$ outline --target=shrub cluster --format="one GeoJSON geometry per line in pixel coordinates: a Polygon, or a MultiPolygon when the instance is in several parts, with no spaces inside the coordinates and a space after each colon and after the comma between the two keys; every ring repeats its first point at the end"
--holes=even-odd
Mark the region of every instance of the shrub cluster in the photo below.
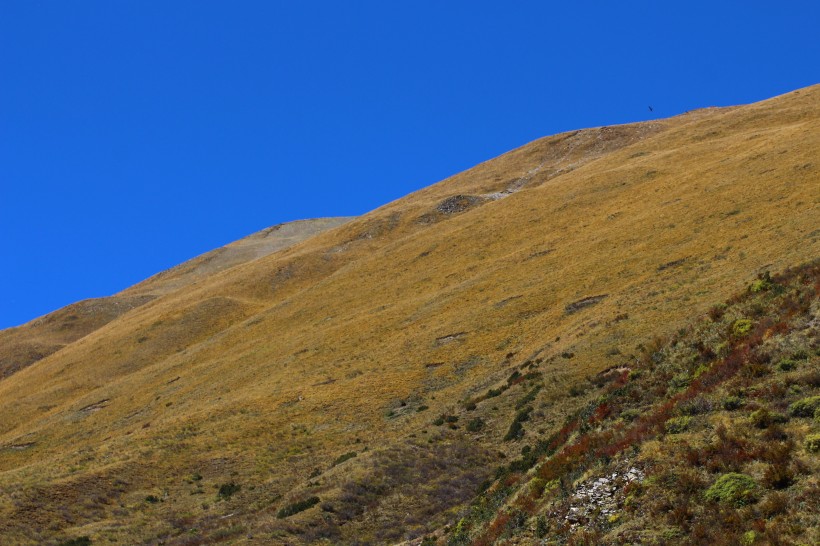
{"type": "Polygon", "coordinates": [[[285,506],[278,511],[277,518],[282,519],[286,518],[309,509],[311,508],[320,502],[320,498],[317,496],[312,496],[285,506]]]}

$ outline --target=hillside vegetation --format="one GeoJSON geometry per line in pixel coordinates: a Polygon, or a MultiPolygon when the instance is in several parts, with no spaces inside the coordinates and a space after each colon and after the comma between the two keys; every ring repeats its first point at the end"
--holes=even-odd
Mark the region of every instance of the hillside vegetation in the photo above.
{"type": "MultiPolygon", "coordinates": [[[[0,379],[0,536],[9,544],[55,544],[87,536],[92,543],[147,544],[277,543],[384,544],[408,541],[532,540],[536,532],[579,542],[578,532],[615,541],[617,532],[636,541],[714,531],[715,520],[700,517],[706,490],[717,507],[736,489],[754,491],[730,528],[759,540],[771,531],[749,520],[773,491],[797,499],[811,492],[810,419],[783,409],[815,391],[801,380],[786,386],[781,400],[726,391],[747,403],[740,409],[681,414],[677,395],[694,385],[687,355],[666,358],[690,344],[664,346],[657,336],[682,336],[694,319],[744,289],[766,271],[783,271],[819,256],[820,85],[751,105],[696,111],[662,121],[582,130],[544,138],[271,254],[196,275],[92,327],[35,360],[0,379]],[[683,471],[692,476],[689,512],[658,527],[659,496],[652,493],[653,465],[663,468],[676,438],[708,443],[720,432],[734,439],[748,409],[769,411],[774,421],[746,440],[753,451],[760,435],[780,430],[794,446],[778,458],[756,452],[721,469],[710,459],[683,471]],[[567,520],[576,487],[603,495],[592,480],[607,463],[618,480],[634,483],[635,512],[614,501],[607,508],[607,526],[591,524],[588,513],[567,520]],[[589,405],[642,381],[648,389],[634,400],[616,402],[589,421],[589,405]],[[622,437],[645,412],[668,405],[646,437],[622,437]],[[764,475],[768,467],[789,468],[790,486],[772,490],[764,475]],[[596,444],[609,432],[611,444],[634,442],[603,459],[596,444]],[[575,448],[578,459],[555,458],[585,436],[592,444],[575,448]],[[476,492],[482,491],[487,504],[475,515],[476,492]]],[[[716,318],[704,343],[716,340],[731,319],[738,336],[701,364],[711,369],[743,348],[780,303],[766,301],[760,315],[716,318]]],[[[797,362],[793,370],[764,372],[753,384],[802,376],[817,367],[812,344],[805,342],[806,359],[770,349],[770,369],[787,357],[797,362]]],[[[137,299],[148,292],[139,284],[121,295],[137,299]]],[[[783,540],[806,541],[813,535],[787,531],[783,540]]],[[[786,297],[767,288],[755,297],[786,297]]],[[[785,514],[785,526],[808,510],[785,514]]],[[[152,278],[176,279],[186,268],[152,278]]],[[[70,318],[55,314],[57,330],[70,318]]],[[[714,389],[730,389],[728,376],[714,389]]]]}
{"type": "MultiPolygon", "coordinates": [[[[750,285],[747,292],[712,308],[702,318],[672,334],[668,341],[654,340],[632,365],[596,375],[586,386],[595,396],[580,410],[570,416],[558,432],[546,436],[528,433],[510,439],[520,446],[521,456],[498,469],[460,519],[443,533],[426,537],[426,544],[511,544],[518,543],[563,544],[745,544],[818,544],[820,538],[820,261],[776,276],[763,275],[750,285]]],[[[525,396],[517,404],[532,412],[532,401],[525,396]]],[[[532,393],[542,384],[539,377],[528,382],[532,393]]]]}

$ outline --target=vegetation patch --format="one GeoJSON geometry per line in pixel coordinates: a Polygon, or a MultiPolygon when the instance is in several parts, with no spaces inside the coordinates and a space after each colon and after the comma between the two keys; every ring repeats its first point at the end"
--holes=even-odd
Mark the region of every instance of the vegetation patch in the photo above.
{"type": "Polygon", "coordinates": [[[792,416],[799,417],[812,417],[820,406],[820,395],[804,398],[790,405],[789,411],[792,416]]]}
{"type": "Polygon", "coordinates": [[[759,487],[752,477],[748,475],[739,473],[730,473],[720,476],[716,481],[705,493],[706,499],[713,501],[736,506],[741,506],[753,503],[757,501],[759,492],[759,487]]]}
{"type": "Polygon", "coordinates": [[[666,421],[665,425],[665,429],[666,433],[671,434],[679,434],[687,430],[689,426],[691,419],[689,416],[682,416],[678,417],[674,417],[666,421]]]}
{"type": "Polygon", "coordinates": [[[285,506],[278,511],[277,518],[284,519],[309,509],[320,503],[320,498],[317,496],[312,496],[285,506]]]}
{"type": "Polygon", "coordinates": [[[89,536],[83,536],[64,541],[58,544],[61,546],[91,546],[92,542],[89,536]]]}
{"type": "Polygon", "coordinates": [[[357,452],[353,451],[341,455],[332,463],[331,467],[334,467],[347,461],[353,458],[357,457],[357,452]]]}
{"type": "Polygon", "coordinates": [[[225,500],[229,499],[233,495],[241,490],[241,485],[231,482],[220,485],[217,494],[218,498],[225,500]]]}

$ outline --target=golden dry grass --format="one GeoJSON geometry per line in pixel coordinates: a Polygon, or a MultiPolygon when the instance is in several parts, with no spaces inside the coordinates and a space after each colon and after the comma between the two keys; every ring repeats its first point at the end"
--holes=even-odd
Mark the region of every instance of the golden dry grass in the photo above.
{"type": "MultiPolygon", "coordinates": [[[[131,543],[166,535],[181,543],[182,528],[214,526],[220,516],[232,513],[241,526],[225,532],[236,541],[249,529],[267,528],[275,541],[274,509],[303,487],[314,467],[326,468],[337,456],[367,444],[370,452],[396,447],[456,403],[504,380],[524,359],[543,358],[553,398],[562,398],[574,380],[623,362],[637,344],[686,323],[689,318],[740,289],[761,269],[779,270],[818,256],[820,183],[820,85],[752,105],[699,111],[656,122],[579,131],[541,139],[279,252],[207,276],[137,308],[0,382],[0,535],[21,543],[82,534],[131,543]],[[214,504],[214,486],[234,480],[245,485],[237,499],[214,504]],[[568,304],[604,294],[600,302],[568,313],[568,304]],[[149,493],[165,499],[161,506],[143,502],[149,493]],[[204,480],[184,481],[197,472],[204,480]]],[[[498,439],[489,433],[476,449],[492,448],[498,439]]],[[[343,472],[364,468],[364,457],[343,472]]]]}
{"type": "Polygon", "coordinates": [[[120,293],[111,296],[81,301],[17,327],[0,331],[0,378],[6,377],[96,330],[112,320],[161,295],[165,295],[190,285],[202,278],[246,262],[254,260],[302,241],[316,234],[346,222],[350,218],[321,218],[287,223],[274,226],[192,259],[148,279],[120,293]]]}

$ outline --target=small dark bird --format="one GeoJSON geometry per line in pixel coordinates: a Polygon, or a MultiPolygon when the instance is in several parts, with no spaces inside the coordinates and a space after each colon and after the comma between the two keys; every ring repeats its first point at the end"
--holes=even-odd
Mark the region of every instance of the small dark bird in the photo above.
{"type": "Polygon", "coordinates": [[[652,112],[653,112],[653,110],[652,106],[648,106],[649,111],[652,112]]]}

